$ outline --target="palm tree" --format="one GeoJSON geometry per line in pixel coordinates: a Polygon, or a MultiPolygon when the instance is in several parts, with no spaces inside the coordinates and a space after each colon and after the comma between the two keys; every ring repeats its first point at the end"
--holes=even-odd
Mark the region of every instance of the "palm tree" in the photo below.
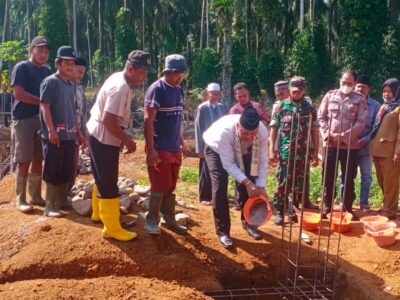
{"type": "Polygon", "coordinates": [[[215,0],[212,4],[212,8],[215,12],[217,21],[223,33],[223,64],[222,68],[223,72],[222,77],[222,92],[221,101],[228,107],[231,103],[231,79],[232,65],[231,63],[232,55],[231,51],[232,47],[232,25],[234,10],[234,4],[233,0],[215,0]]]}

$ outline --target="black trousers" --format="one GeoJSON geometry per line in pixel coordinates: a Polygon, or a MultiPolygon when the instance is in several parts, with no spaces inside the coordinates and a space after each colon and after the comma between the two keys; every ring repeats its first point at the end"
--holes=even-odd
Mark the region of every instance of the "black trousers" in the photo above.
{"type": "Polygon", "coordinates": [[[49,142],[51,141],[42,138],[42,144],[44,161],[43,178],[44,181],[54,185],[58,185],[70,182],[73,176],[73,164],[75,149],[75,140],[60,141],[60,147],[49,142]]]}
{"type": "Polygon", "coordinates": [[[202,201],[207,201],[211,202],[212,198],[212,193],[211,180],[209,172],[209,170],[206,163],[205,158],[200,158],[199,165],[199,200],[202,201]]]}
{"type": "Polygon", "coordinates": [[[339,150],[338,163],[340,163],[341,177],[341,182],[344,182],[345,182],[345,187],[346,192],[343,196],[343,204],[346,211],[352,212],[352,206],[356,196],[355,191],[354,181],[357,174],[357,156],[358,150],[356,149],[350,150],[349,155],[349,162],[346,171],[347,153],[347,149],[341,149],[337,150],[334,148],[323,148],[323,158],[325,159],[326,155],[326,151],[328,151],[327,160],[327,166],[325,171],[325,164],[323,161],[323,179],[326,171],[326,175],[327,173],[324,194],[324,204],[327,208],[331,208],[333,205],[333,200],[336,194],[336,178],[334,177],[335,169],[335,164],[337,151],[339,150]],[[345,181],[345,176],[347,170],[347,178],[346,183],[345,181]]]}
{"type": "MultiPolygon", "coordinates": [[[[219,235],[223,234],[230,235],[230,229],[231,223],[230,219],[229,206],[227,195],[228,181],[228,174],[223,167],[219,154],[214,151],[209,147],[206,147],[205,154],[205,158],[210,175],[212,190],[212,197],[214,221],[216,232],[219,235]]],[[[243,207],[248,198],[247,190],[243,184],[236,183],[239,195],[239,204],[243,207]]],[[[243,160],[246,174],[248,176],[250,172],[251,154],[243,156],[243,160]]],[[[247,177],[253,181],[254,181],[254,178],[247,177]]],[[[243,213],[241,217],[243,220],[243,213]]]]}
{"type": "Polygon", "coordinates": [[[91,163],[93,174],[98,190],[98,197],[103,198],[110,199],[119,197],[118,182],[119,161],[120,147],[104,144],[100,142],[92,136],[90,136],[89,139],[90,154],[91,158],[91,163]]]}

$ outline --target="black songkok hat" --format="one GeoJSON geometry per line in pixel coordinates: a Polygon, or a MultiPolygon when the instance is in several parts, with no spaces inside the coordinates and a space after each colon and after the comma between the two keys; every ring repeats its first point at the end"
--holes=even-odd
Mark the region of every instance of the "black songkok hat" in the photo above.
{"type": "Polygon", "coordinates": [[[358,75],[356,79],[356,83],[363,84],[368,85],[366,86],[371,86],[370,81],[370,80],[366,75],[362,74],[358,75]]]}
{"type": "Polygon", "coordinates": [[[239,121],[242,127],[247,130],[253,130],[257,128],[258,128],[260,120],[259,114],[258,114],[257,110],[250,105],[246,107],[241,116],[239,121]]]}

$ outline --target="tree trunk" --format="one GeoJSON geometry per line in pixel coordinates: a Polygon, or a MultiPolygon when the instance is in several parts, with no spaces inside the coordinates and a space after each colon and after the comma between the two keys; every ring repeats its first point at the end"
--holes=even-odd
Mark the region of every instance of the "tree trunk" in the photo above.
{"type": "Polygon", "coordinates": [[[208,49],[209,45],[209,0],[206,0],[206,46],[208,49]]]}
{"type": "MultiPolygon", "coordinates": [[[[4,21],[3,26],[2,43],[3,43],[9,39],[9,22],[9,11],[10,5],[9,0],[6,0],[5,2],[5,6],[4,21]]],[[[0,57],[0,75],[1,75],[3,67],[3,59],[4,58],[0,57]]]]}
{"type": "Polygon", "coordinates": [[[10,8],[10,0],[5,0],[4,19],[3,26],[2,43],[3,43],[8,40],[9,40],[9,28],[10,24],[9,20],[10,8]]]}
{"type": "Polygon", "coordinates": [[[93,87],[93,80],[92,63],[92,59],[91,46],[90,33],[89,22],[89,18],[87,4],[87,0],[85,0],[84,4],[85,6],[86,23],[87,33],[86,32],[87,37],[88,49],[89,67],[90,83],[90,87],[93,87]]]}
{"type": "Polygon", "coordinates": [[[246,3],[246,25],[245,23],[246,29],[246,47],[248,51],[250,47],[250,43],[251,21],[252,16],[251,15],[251,0],[247,0],[246,3]]]}
{"type": "MultiPolygon", "coordinates": [[[[142,0],[142,10],[141,31],[141,49],[143,49],[144,51],[145,47],[144,41],[145,39],[145,0],[142,0]]],[[[152,48],[148,49],[151,50],[151,49],[152,48]]]]}
{"type": "Polygon", "coordinates": [[[303,31],[304,29],[304,0],[300,0],[300,18],[299,27],[300,31],[303,31]]]}
{"type": "Polygon", "coordinates": [[[202,49],[203,47],[203,43],[204,29],[204,25],[205,11],[205,7],[206,5],[205,0],[202,0],[202,5],[201,18],[200,37],[199,48],[202,49]]]}
{"type": "Polygon", "coordinates": [[[77,53],[78,50],[77,47],[77,17],[76,4],[76,0],[73,0],[73,33],[73,47],[77,53]]]}
{"type": "Polygon", "coordinates": [[[231,63],[232,33],[232,22],[226,22],[224,30],[224,34],[223,55],[223,63],[222,86],[222,95],[221,99],[223,103],[224,103],[226,107],[230,107],[232,101],[231,96],[231,72],[232,68],[231,63]]]}
{"type": "Polygon", "coordinates": [[[102,0],[98,0],[98,50],[99,48],[102,53],[103,51],[103,9],[102,0]]]}
{"type": "Polygon", "coordinates": [[[30,0],[26,0],[26,6],[27,22],[27,37],[29,43],[31,40],[31,19],[30,4],[30,0]]]}

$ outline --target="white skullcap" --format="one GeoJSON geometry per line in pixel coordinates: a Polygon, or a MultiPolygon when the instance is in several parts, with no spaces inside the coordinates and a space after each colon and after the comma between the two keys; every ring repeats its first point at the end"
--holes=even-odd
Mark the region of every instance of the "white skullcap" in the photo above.
{"type": "Polygon", "coordinates": [[[220,91],[220,85],[217,83],[210,83],[209,85],[208,83],[207,90],[208,91],[220,91]]]}

